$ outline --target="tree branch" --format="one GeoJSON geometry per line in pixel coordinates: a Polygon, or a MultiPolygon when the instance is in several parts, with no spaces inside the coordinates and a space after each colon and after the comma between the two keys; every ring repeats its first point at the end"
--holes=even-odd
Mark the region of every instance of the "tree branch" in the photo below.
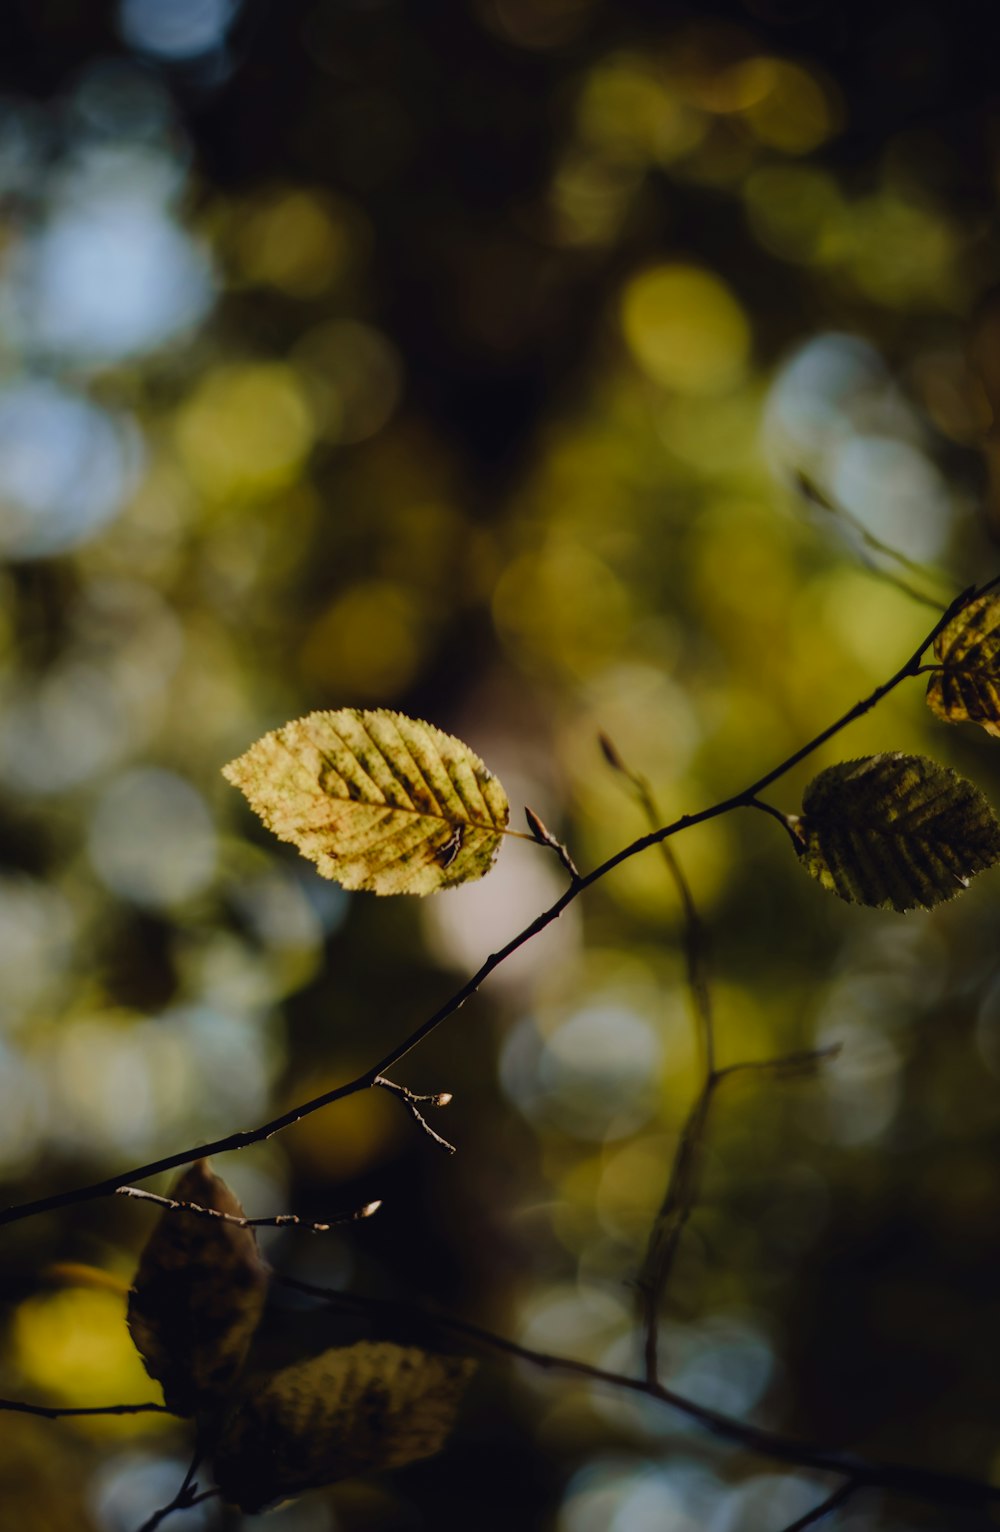
{"type": "Polygon", "coordinates": [[[860,1487],[859,1481],[853,1477],[842,1484],[820,1503],[783,1530],[786,1532],[803,1532],[842,1505],[855,1494],[860,1487]]]}
{"type": "Polygon", "coordinates": [[[466,1321],[387,1300],[373,1299],[331,1289],[279,1274],[277,1283],[356,1314],[412,1322],[416,1319],[488,1349],[511,1356],[543,1370],[561,1371],[655,1400],[695,1422],[717,1438],[738,1445],[760,1457],[829,1473],[851,1482],[852,1490],[876,1486],[924,1502],[955,1506],[1000,1505],[1000,1484],[918,1467],[866,1459],[787,1436],[714,1410],[647,1378],[635,1378],[582,1361],[536,1350],[466,1321]]]}
{"type": "Polygon", "coordinates": [[[218,1220],[244,1228],[272,1227],[276,1228],[296,1226],[312,1233],[327,1232],[337,1225],[370,1217],[382,1206],[381,1200],[375,1200],[358,1209],[336,1216],[327,1222],[311,1222],[291,1213],[257,1217],[249,1217],[228,1213],[192,1202],[167,1198],[133,1186],[118,1186],[115,1194],[150,1202],[167,1210],[182,1212],[206,1218],[218,1220]]]}
{"type": "Polygon", "coordinates": [[[37,1405],[0,1398],[0,1411],[15,1412],[50,1419],[69,1417],[102,1416],[120,1416],[148,1413],[174,1414],[164,1404],[152,1402],[83,1407],[54,1407],[37,1405]]]}
{"type": "Polygon", "coordinates": [[[207,1501],[221,1496],[221,1491],[217,1487],[196,1493],[196,1486],[191,1486],[186,1492],[183,1486],[172,1502],[156,1511],[143,1523],[137,1532],[154,1532],[171,1513],[180,1510],[187,1510],[207,1501]]]}
{"type": "MultiPolygon", "coordinates": [[[[702,1085],[679,1139],[661,1206],[650,1229],[645,1260],[638,1284],[641,1300],[646,1378],[651,1382],[658,1381],[659,1313],[679,1240],[697,1199],[700,1182],[700,1160],[711,1101],[717,1081],[715,1038],[709,971],[708,938],[682,865],[666,840],[658,847],[683,907],[681,947],[684,953],[687,983],[702,1057],[702,1085]]],[[[615,745],[603,733],[599,739],[607,761],[626,779],[653,830],[662,819],[648,780],[626,765],[615,745]]]]}
{"type": "Polygon", "coordinates": [[[479,969],[428,1018],[378,1062],[351,1081],[297,1106],[256,1128],[232,1133],[126,1170],[115,1175],[0,1210],[0,1226],[68,1206],[115,1194],[121,1185],[184,1166],[200,1158],[242,1149],[271,1137],[334,1102],[370,1088],[449,1017],[455,1014],[505,960],[553,923],[574,900],[624,862],[690,828],[751,804],[755,797],[850,724],[870,711],[903,681],[918,673],[923,655],[943,629],[970,602],[1000,584],[1000,575],[981,587],[969,587],[943,613],[917,649],[892,676],[809,741],[746,788],[698,812],[686,815],[635,840],[571,884],[560,897],[501,948],[488,956],[479,969]]]}

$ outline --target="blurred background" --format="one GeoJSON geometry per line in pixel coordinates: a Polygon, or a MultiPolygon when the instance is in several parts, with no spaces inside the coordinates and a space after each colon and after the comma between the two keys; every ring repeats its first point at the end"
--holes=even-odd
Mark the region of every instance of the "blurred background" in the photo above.
{"type": "MultiPolygon", "coordinates": [[[[996,399],[1000,392],[1000,110],[987,14],[931,4],[769,0],[681,5],[671,0],[5,0],[0,12],[0,1167],[5,1202],[41,1195],[258,1122],[351,1077],[400,1040],[563,887],[554,857],[511,841],[487,881],[425,901],[343,894],[256,823],[218,769],[266,730],[317,707],[388,705],[460,734],[502,778],[519,821],[528,802],[589,867],[641,832],[644,821],[599,754],[599,728],[652,783],[665,817],[713,803],[777,762],[895,670],[935,619],[869,541],[880,538],[932,572],[906,578],[938,601],[1000,568],[996,399]],[[796,474],[806,473],[864,529],[803,499],[796,474]]],[[[762,816],[728,816],[674,842],[711,935],[721,1063],[839,1041],[841,1056],[811,1082],[735,1079],[719,1092],[700,1201],[680,1250],[663,1324],[664,1377],[702,1402],[823,1443],[984,1476],[999,1467],[1000,878],[987,874],[953,905],[906,917],[843,906],[803,876],[779,827],[762,816]]],[[[626,1370],[637,1366],[634,1278],[697,1077],[675,894],[656,853],[632,860],[577,903],[399,1069],[411,1088],[455,1092],[434,1123],[459,1146],[448,1160],[383,1093],[354,1097],[217,1166],[254,1216],[291,1210],[315,1219],[381,1197],[379,1216],[319,1238],[285,1230],[262,1241],[280,1270],[376,1296],[435,1302],[523,1341],[626,1370]]],[[[485,1363],[450,1449],[427,1465],[310,1496],[272,1518],[286,1532],[525,1527],[553,1532],[777,1532],[825,1494],[819,1480],[714,1444],[674,1416],[578,1381],[485,1363]]],[[[2,1394],[71,1406],[156,1397],[126,1334],[120,1293],[53,1279],[54,1263],[84,1262],[127,1284],[155,1213],[113,1198],[4,1229],[2,1394]]],[[[58,1423],[3,1416],[0,1495],[10,1527],[130,1532],[180,1484],[188,1452],[185,1431],[159,1419],[58,1423]]],[[[912,683],[769,793],[789,813],[818,767],[881,748],[925,751],[969,774],[1000,804],[1000,748],[979,731],[937,725],[912,683]]],[[[950,1529],[982,1523],[867,1494],[831,1528],[950,1529]]],[[[186,1516],[190,1531],[258,1523],[208,1506],[186,1516]]]]}

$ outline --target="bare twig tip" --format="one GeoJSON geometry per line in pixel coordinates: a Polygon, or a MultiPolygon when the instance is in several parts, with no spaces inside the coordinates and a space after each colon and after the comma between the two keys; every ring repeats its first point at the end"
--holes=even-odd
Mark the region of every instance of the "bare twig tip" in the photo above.
{"type": "Polygon", "coordinates": [[[606,761],[611,768],[627,775],[628,771],[615,745],[604,731],[598,731],[598,738],[599,746],[606,761]]]}
{"type": "Polygon", "coordinates": [[[525,817],[533,836],[543,844],[550,844],[551,838],[542,820],[527,804],[524,809],[525,817]]]}

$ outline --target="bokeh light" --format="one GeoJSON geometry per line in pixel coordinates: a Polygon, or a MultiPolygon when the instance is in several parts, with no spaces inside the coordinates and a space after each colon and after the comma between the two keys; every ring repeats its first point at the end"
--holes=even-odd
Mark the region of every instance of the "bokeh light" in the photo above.
{"type": "Polygon", "coordinates": [[[119,22],[124,40],[132,47],[170,61],[189,59],[211,52],[221,44],[238,11],[240,0],[172,0],[168,8],[158,4],[156,0],[120,0],[119,22]]]}
{"type": "Polygon", "coordinates": [[[167,906],[190,898],[204,888],[215,869],[215,846],[211,819],[198,792],[175,774],[152,768],[142,768],[125,773],[111,782],[96,806],[90,827],[89,845],[92,861],[101,879],[118,896],[152,907],[167,906]]]}
{"type": "Polygon", "coordinates": [[[749,348],[749,330],[743,311],[727,287],[712,274],[694,267],[675,265],[652,268],[631,280],[622,299],[622,323],[626,339],[640,366],[661,386],[697,396],[724,393],[740,380],[749,348]]]}
{"type": "Polygon", "coordinates": [[[191,328],[203,318],[214,296],[211,270],[204,252],[177,223],[169,205],[176,184],[173,166],[158,153],[102,147],[85,150],[60,176],[47,222],[15,255],[5,298],[7,310],[26,347],[44,356],[56,353],[84,363],[105,364],[160,345],[191,328]]]}
{"type": "Polygon", "coordinates": [[[126,421],[116,420],[91,401],[45,379],[25,379],[0,390],[0,546],[8,557],[51,556],[89,540],[119,513],[139,468],[138,444],[126,421]]]}

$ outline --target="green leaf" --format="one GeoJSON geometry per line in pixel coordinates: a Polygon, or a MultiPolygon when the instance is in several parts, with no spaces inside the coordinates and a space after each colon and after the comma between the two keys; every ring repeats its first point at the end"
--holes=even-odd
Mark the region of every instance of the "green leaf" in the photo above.
{"type": "MultiPolygon", "coordinates": [[[[178,1415],[191,1416],[215,1408],[230,1392],[242,1368],[266,1300],[270,1275],[260,1256],[253,1230],[220,1220],[209,1220],[175,1209],[162,1213],[143,1251],[128,1303],[128,1327],[149,1375],[161,1383],[168,1408],[178,1415]]],[[[181,1175],[170,1194],[172,1198],[240,1217],[244,1211],[227,1185],[202,1159],[181,1175]]]]}
{"type": "Polygon", "coordinates": [[[427,894],[480,877],[490,869],[507,825],[509,804],[502,786],[471,748],[427,723],[391,711],[345,709],[314,713],[266,735],[222,771],[240,789],[267,826],[315,862],[320,873],[352,890],[369,890],[379,894],[427,894]]]}
{"type": "Polygon", "coordinates": [[[465,1386],[476,1365],[471,1359],[430,1354],[416,1348],[364,1341],[353,1346],[333,1349],[254,1382],[226,1426],[215,1459],[215,1479],[227,1500],[252,1513],[283,1497],[364,1473],[403,1466],[439,1452],[451,1430],[465,1386]]]}
{"type": "Polygon", "coordinates": [[[926,757],[887,753],[835,765],[816,776],[804,792],[802,818],[792,823],[803,844],[800,858],[809,872],[826,888],[848,901],[900,911],[931,907],[954,896],[976,874],[1000,860],[1000,826],[986,798],[971,782],[926,757]]]}
{"type": "Polygon", "coordinates": [[[975,722],[993,736],[1000,736],[1000,593],[992,592],[973,600],[952,619],[934,641],[934,651],[946,670],[932,676],[926,694],[927,704],[937,716],[949,723],[975,722]]]}

